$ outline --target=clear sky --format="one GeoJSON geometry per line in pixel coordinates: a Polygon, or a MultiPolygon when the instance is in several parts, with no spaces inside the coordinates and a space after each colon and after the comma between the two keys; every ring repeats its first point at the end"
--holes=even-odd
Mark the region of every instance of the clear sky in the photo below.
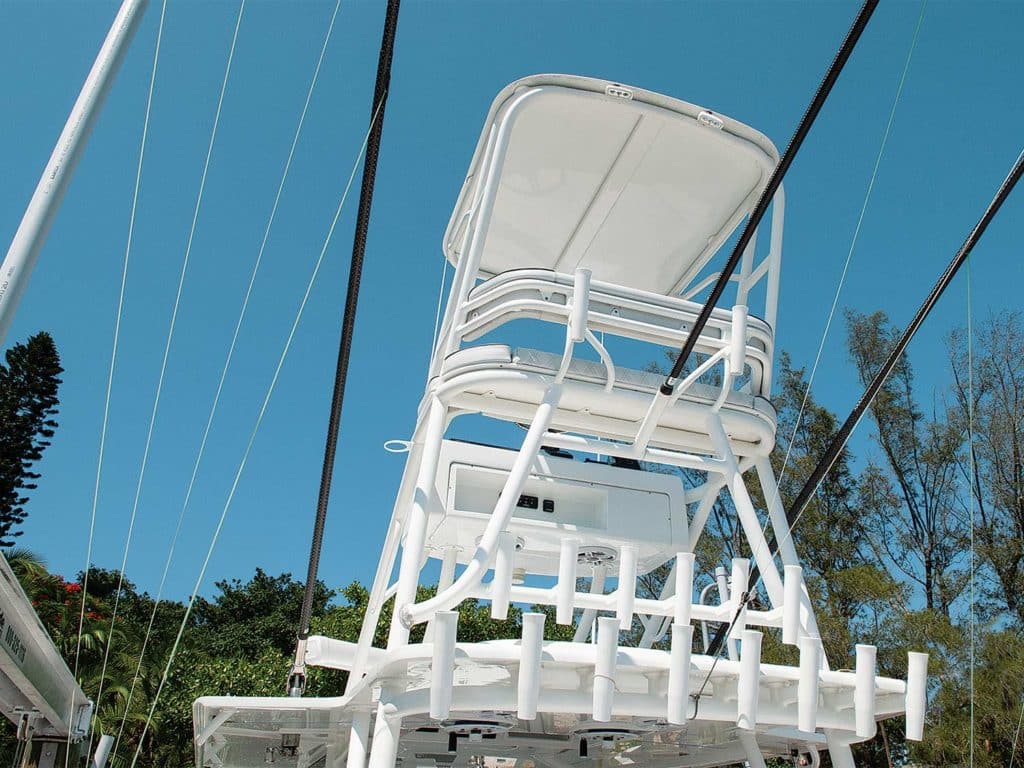
{"type": "MultiPolygon", "coordinates": [[[[442,265],[440,242],[490,101],[505,84],[528,73],[563,72],[618,80],[700,104],[755,126],[783,148],[859,6],[850,2],[490,2],[405,0],[401,18],[321,577],[334,585],[371,579],[403,462],[382,450],[384,440],[408,437],[422,389],[442,265]]],[[[334,2],[250,1],[245,10],[187,278],[127,569],[129,577],[149,591],[157,584],[231,333],[334,2]]],[[[904,323],[980,214],[1024,143],[1022,2],[960,3],[930,1],[921,36],[844,291],[842,306],[885,310],[904,323]]],[[[7,341],[44,329],[54,334],[65,366],[59,431],[46,454],[21,543],[43,554],[53,569],[69,575],[83,567],[106,375],[159,3],[153,0],[92,136],[7,341]]],[[[97,522],[94,562],[110,569],[119,564],[169,318],[238,3],[171,1],[167,14],[136,227],[97,522]]],[[[344,0],[270,241],[176,556],[167,594],[184,599],[192,584],[297,306],[366,129],[384,2],[344,0]]],[[[883,1],[787,179],[787,219],[778,345],[803,365],[814,357],[921,6],[883,1]]],[[[303,574],[317,491],[356,204],[355,193],[346,207],[228,518],[203,591],[216,579],[250,576],[255,567],[303,574]]],[[[115,2],[0,1],[0,236],[11,237],[114,13],[115,2]]],[[[1017,191],[976,251],[972,267],[977,313],[1019,306],[1024,189],[1017,191]]],[[[911,348],[923,395],[940,397],[948,379],[942,338],[965,318],[965,281],[961,275],[911,348]]],[[[819,400],[844,414],[860,393],[836,326],[814,386],[819,400]]],[[[863,455],[871,449],[861,434],[853,447],[863,455]]]]}

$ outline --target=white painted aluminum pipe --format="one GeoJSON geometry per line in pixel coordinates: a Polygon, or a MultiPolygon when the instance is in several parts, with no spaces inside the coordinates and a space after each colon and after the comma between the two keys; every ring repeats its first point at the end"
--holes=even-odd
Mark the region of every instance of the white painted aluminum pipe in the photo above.
{"type": "Polygon", "coordinates": [[[431,673],[430,706],[429,714],[432,719],[442,720],[448,717],[451,708],[458,615],[457,611],[439,611],[434,615],[435,635],[433,646],[431,673]]]}
{"type": "MultiPolygon", "coordinates": [[[[517,691],[515,686],[455,686],[452,707],[453,712],[488,710],[514,712],[517,708],[517,691]]],[[[566,713],[590,716],[593,711],[593,692],[575,687],[552,688],[545,685],[541,689],[538,704],[538,713],[566,713]]],[[[616,690],[611,712],[614,719],[638,717],[664,719],[666,711],[665,697],[616,690]]],[[[429,692],[425,689],[401,692],[388,685],[382,695],[386,710],[406,717],[423,714],[429,711],[429,692]]],[[[735,697],[711,694],[700,699],[699,720],[735,724],[737,713],[735,697]]],[[[821,708],[818,719],[818,729],[851,741],[861,741],[852,731],[852,712],[832,706],[821,708]]],[[[758,728],[777,726],[793,728],[797,720],[792,705],[784,705],[766,697],[758,703],[758,728]]],[[[596,647],[586,646],[590,664],[594,663],[596,647]]],[[[622,654],[628,655],[629,649],[622,649],[622,654]]],[[[565,681],[560,677],[556,680],[560,685],[565,681]]]]}
{"type": "MultiPolygon", "coordinates": [[[[442,592],[454,582],[454,576],[457,564],[457,558],[459,549],[455,546],[448,546],[443,549],[442,559],[436,593],[442,592]]],[[[433,642],[434,632],[434,622],[431,620],[427,625],[424,635],[423,643],[428,643],[433,642]]]]}
{"type": "Polygon", "coordinates": [[[667,698],[667,719],[670,724],[681,725],[686,724],[689,695],[690,664],[694,627],[689,624],[673,623],[671,631],[671,650],[667,698]]]}
{"type": "Polygon", "coordinates": [[[574,343],[585,341],[589,307],[589,296],[591,277],[591,271],[587,269],[576,269],[574,275],[573,299],[568,326],[570,337],[574,343]]]}
{"type": "MultiPolygon", "coordinates": [[[[573,642],[585,642],[595,626],[598,610],[593,608],[587,608],[583,613],[574,633],[573,642]]],[[[602,565],[594,565],[590,588],[590,594],[603,595],[606,577],[606,568],[602,565]]]]}
{"type": "Polygon", "coordinates": [[[637,551],[635,545],[629,544],[623,544],[619,550],[619,566],[618,585],[616,595],[617,608],[616,609],[621,629],[627,631],[631,628],[633,619],[636,587],[637,581],[637,551]]]}
{"type": "Polygon", "coordinates": [[[562,539],[560,543],[560,554],[558,572],[558,581],[556,587],[556,622],[560,625],[567,626],[572,624],[579,541],[570,537],[562,539]]]}
{"type": "Polygon", "coordinates": [[[105,768],[111,750],[114,744],[114,737],[109,734],[102,734],[99,739],[94,754],[92,764],[93,768],[105,768]]]}
{"type": "Polygon", "coordinates": [[[523,613],[522,620],[521,658],[519,666],[517,689],[518,696],[517,717],[525,722],[536,719],[539,694],[545,613],[523,613]]]}
{"type": "Polygon", "coordinates": [[[856,734],[863,738],[870,738],[874,736],[877,728],[875,717],[875,679],[877,650],[875,646],[859,644],[856,647],[855,685],[854,698],[856,734]]]}
{"type": "Polygon", "coordinates": [[[733,500],[737,515],[754,555],[754,559],[761,573],[761,578],[770,601],[773,606],[779,605],[783,598],[783,585],[763,532],[762,526],[755,510],[740,467],[731,447],[719,414],[711,413],[707,420],[708,433],[725,465],[723,473],[726,477],[730,495],[733,500]]]}
{"type": "Polygon", "coordinates": [[[677,553],[676,560],[675,585],[675,605],[674,624],[687,625],[691,623],[692,609],[693,580],[695,556],[692,552],[677,553]]]}
{"type": "Polygon", "coordinates": [[[4,340],[76,165],[125,53],[147,5],[147,0],[124,0],[89,72],[14,236],[0,269],[0,345],[4,340]]]}
{"type": "Polygon", "coordinates": [[[507,620],[513,571],[516,537],[508,531],[502,531],[498,538],[498,546],[495,559],[491,597],[491,618],[499,620],[507,620]]]}
{"type": "Polygon", "coordinates": [[[816,731],[819,693],[819,675],[822,650],[820,638],[809,636],[804,636],[799,639],[800,658],[799,665],[798,698],[798,730],[805,732],[812,733],[816,731]]]}
{"type": "Polygon", "coordinates": [[[416,604],[407,599],[400,611],[400,621],[407,629],[430,618],[434,612],[452,608],[462,602],[475,587],[480,584],[485,573],[492,565],[496,552],[499,535],[508,525],[522,489],[536,458],[562,392],[562,386],[552,385],[547,390],[506,480],[495,508],[481,537],[473,557],[453,585],[429,600],[416,604]]]}
{"type": "Polygon", "coordinates": [[[346,768],[365,768],[368,754],[369,743],[370,711],[354,711],[346,759],[346,768]]]}
{"type": "MultiPolygon", "coordinates": [[[[389,633],[388,648],[407,644],[410,626],[399,620],[401,607],[414,601],[416,597],[428,518],[427,506],[436,475],[444,429],[446,409],[437,397],[431,399],[427,419],[422,457],[417,475],[412,505],[406,522],[397,584],[396,601],[389,633]]],[[[370,626],[364,649],[364,636],[360,636],[361,660],[364,664],[374,632],[370,626]]],[[[379,586],[375,579],[375,589],[379,586]]]]}
{"type": "Polygon", "coordinates": [[[742,641],[740,657],[740,666],[737,689],[737,727],[748,730],[755,730],[757,723],[758,700],[760,685],[760,672],[762,633],[752,630],[745,630],[742,635],[742,641]]]}
{"type": "Polygon", "coordinates": [[[597,646],[596,650],[597,654],[594,675],[592,716],[596,722],[607,722],[611,720],[615,685],[615,677],[620,623],[618,619],[613,617],[600,617],[598,621],[597,646]]]}
{"type": "Polygon", "coordinates": [[[759,746],[756,737],[753,733],[748,733],[740,730],[737,735],[746,755],[748,768],[766,768],[766,764],[759,746]]]}
{"type": "Polygon", "coordinates": [[[745,558],[733,558],[732,563],[732,570],[730,586],[730,619],[733,623],[729,636],[731,639],[738,640],[742,638],[746,623],[746,613],[747,609],[744,597],[747,591],[749,579],[749,561],[745,558]]]}
{"type": "Polygon", "coordinates": [[[748,312],[748,306],[738,305],[733,307],[729,357],[729,369],[733,376],[739,376],[743,374],[745,361],[748,312]]]}
{"type": "Polygon", "coordinates": [[[783,626],[782,637],[783,643],[791,645],[797,645],[800,634],[800,621],[802,574],[802,568],[797,565],[785,565],[784,570],[783,626]]]}
{"type": "Polygon", "coordinates": [[[851,738],[848,733],[837,732],[826,730],[825,734],[831,762],[833,768],[856,768],[850,745],[856,738],[851,738]]]}
{"type": "MultiPolygon", "coordinates": [[[[730,606],[730,601],[728,583],[728,575],[726,569],[721,566],[717,566],[715,572],[715,578],[719,596],[719,605],[730,606]]],[[[736,642],[730,637],[726,641],[727,651],[729,658],[734,661],[738,659],[738,655],[736,642]]],[[[731,608],[726,621],[731,621],[732,617],[736,613],[731,608]]]]}
{"type": "Polygon", "coordinates": [[[368,764],[369,768],[395,768],[397,756],[401,725],[401,718],[394,715],[395,706],[381,703],[378,707],[368,764]]]}
{"type": "MultiPolygon", "coordinates": [[[[785,199],[784,187],[780,185],[773,199],[769,255],[769,270],[766,290],[764,319],[772,329],[776,327],[779,290],[779,282],[784,229],[785,199]]],[[[767,379],[763,384],[763,389],[766,393],[771,391],[772,385],[769,367],[767,379]]]]}
{"type": "Polygon", "coordinates": [[[919,741],[923,740],[923,734],[926,705],[927,683],[927,669],[928,653],[910,652],[908,656],[908,671],[905,703],[906,721],[906,736],[908,740],[919,741]]]}

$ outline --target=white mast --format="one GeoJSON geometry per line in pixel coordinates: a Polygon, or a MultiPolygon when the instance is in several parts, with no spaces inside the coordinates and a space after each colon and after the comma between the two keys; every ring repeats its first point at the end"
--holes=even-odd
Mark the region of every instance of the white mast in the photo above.
{"type": "Polygon", "coordinates": [[[17,230],[0,269],[0,344],[4,340],[20,298],[27,283],[74,169],[117,70],[149,0],[124,0],[106,37],[76,101],[17,230]]]}

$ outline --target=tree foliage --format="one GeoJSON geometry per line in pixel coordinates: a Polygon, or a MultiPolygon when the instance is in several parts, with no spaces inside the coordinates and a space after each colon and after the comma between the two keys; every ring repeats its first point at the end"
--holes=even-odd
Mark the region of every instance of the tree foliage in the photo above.
{"type": "Polygon", "coordinates": [[[0,481],[0,547],[12,546],[14,539],[23,533],[17,529],[27,516],[25,505],[29,499],[25,492],[35,489],[40,474],[32,469],[41,458],[57,426],[58,391],[63,370],[54,341],[48,333],[40,332],[23,343],[16,344],[6,352],[6,364],[0,364],[0,481]]]}

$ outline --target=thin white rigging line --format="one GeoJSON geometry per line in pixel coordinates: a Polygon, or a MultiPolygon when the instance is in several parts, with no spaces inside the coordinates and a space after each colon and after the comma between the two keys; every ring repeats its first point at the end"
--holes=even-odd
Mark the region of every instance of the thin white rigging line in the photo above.
{"type": "Polygon", "coordinates": [[[969,482],[970,492],[970,543],[969,588],[970,599],[969,612],[970,647],[969,690],[969,765],[974,767],[975,717],[975,680],[976,646],[975,587],[975,529],[974,524],[975,506],[977,489],[974,480],[976,476],[976,464],[974,444],[974,390],[972,304],[971,261],[969,255],[966,264],[968,379],[968,439],[970,470],[969,482]]]}
{"type": "MultiPolygon", "coordinates": [[[[162,1],[149,83],[130,212],[126,245],[121,278],[106,387],[91,508],[85,567],[83,573],[83,585],[74,663],[73,676],[77,683],[83,631],[93,544],[110,407],[113,380],[117,355],[130,257],[133,240],[135,219],[140,190],[143,165],[156,76],[158,67],[167,1],[162,1]]],[[[68,742],[65,758],[65,768],[69,763],[71,735],[69,727],[68,742]]],[[[75,693],[73,691],[70,711],[75,712],[75,693]]]]}
{"type": "Polygon", "coordinates": [[[827,319],[800,407],[787,448],[778,483],[781,489],[790,458],[793,444],[796,438],[830,329],[848,272],[873,190],[898,106],[916,47],[928,0],[922,0],[921,8],[895,96],[890,111],[889,116],[855,228],[844,265],[827,319]]]}
{"type": "Polygon", "coordinates": [[[1024,721],[1024,700],[1022,700],[1021,709],[1021,713],[1019,717],[1012,746],[1010,760],[1008,768],[1013,768],[1014,760],[1018,741],[1024,721]]]}
{"type": "Polygon", "coordinates": [[[443,256],[443,263],[441,277],[438,292],[438,297],[432,341],[431,349],[433,354],[437,344],[443,299],[444,290],[448,263],[448,258],[443,256]]]}
{"type": "Polygon", "coordinates": [[[383,102],[383,98],[377,106],[355,161],[327,234],[279,359],[232,483],[195,584],[169,655],[134,755],[129,768],[134,768],[140,755],[144,740],[167,679],[200,588],[253,445],[306,305],[331,240],[371,134],[378,118],[383,102]]]}
{"type": "Polygon", "coordinates": [[[110,650],[113,643],[113,631],[123,584],[123,580],[147,464],[171,346],[192,246],[221,113],[246,0],[241,0],[222,82],[198,191],[166,340],[152,409],[132,507],[115,597],[99,683],[96,706],[100,706],[110,650]]]}
{"type": "Polygon", "coordinates": [[[225,381],[235,350],[257,276],[269,238],[292,162],[331,37],[340,6],[341,0],[336,1],[294,134],[258,252],[253,267],[207,420],[174,532],[142,645],[137,666],[127,698],[125,708],[112,753],[116,755],[122,737],[134,691],[140,678],[144,658],[163,591],[183,524],[217,410],[225,381]]]}

